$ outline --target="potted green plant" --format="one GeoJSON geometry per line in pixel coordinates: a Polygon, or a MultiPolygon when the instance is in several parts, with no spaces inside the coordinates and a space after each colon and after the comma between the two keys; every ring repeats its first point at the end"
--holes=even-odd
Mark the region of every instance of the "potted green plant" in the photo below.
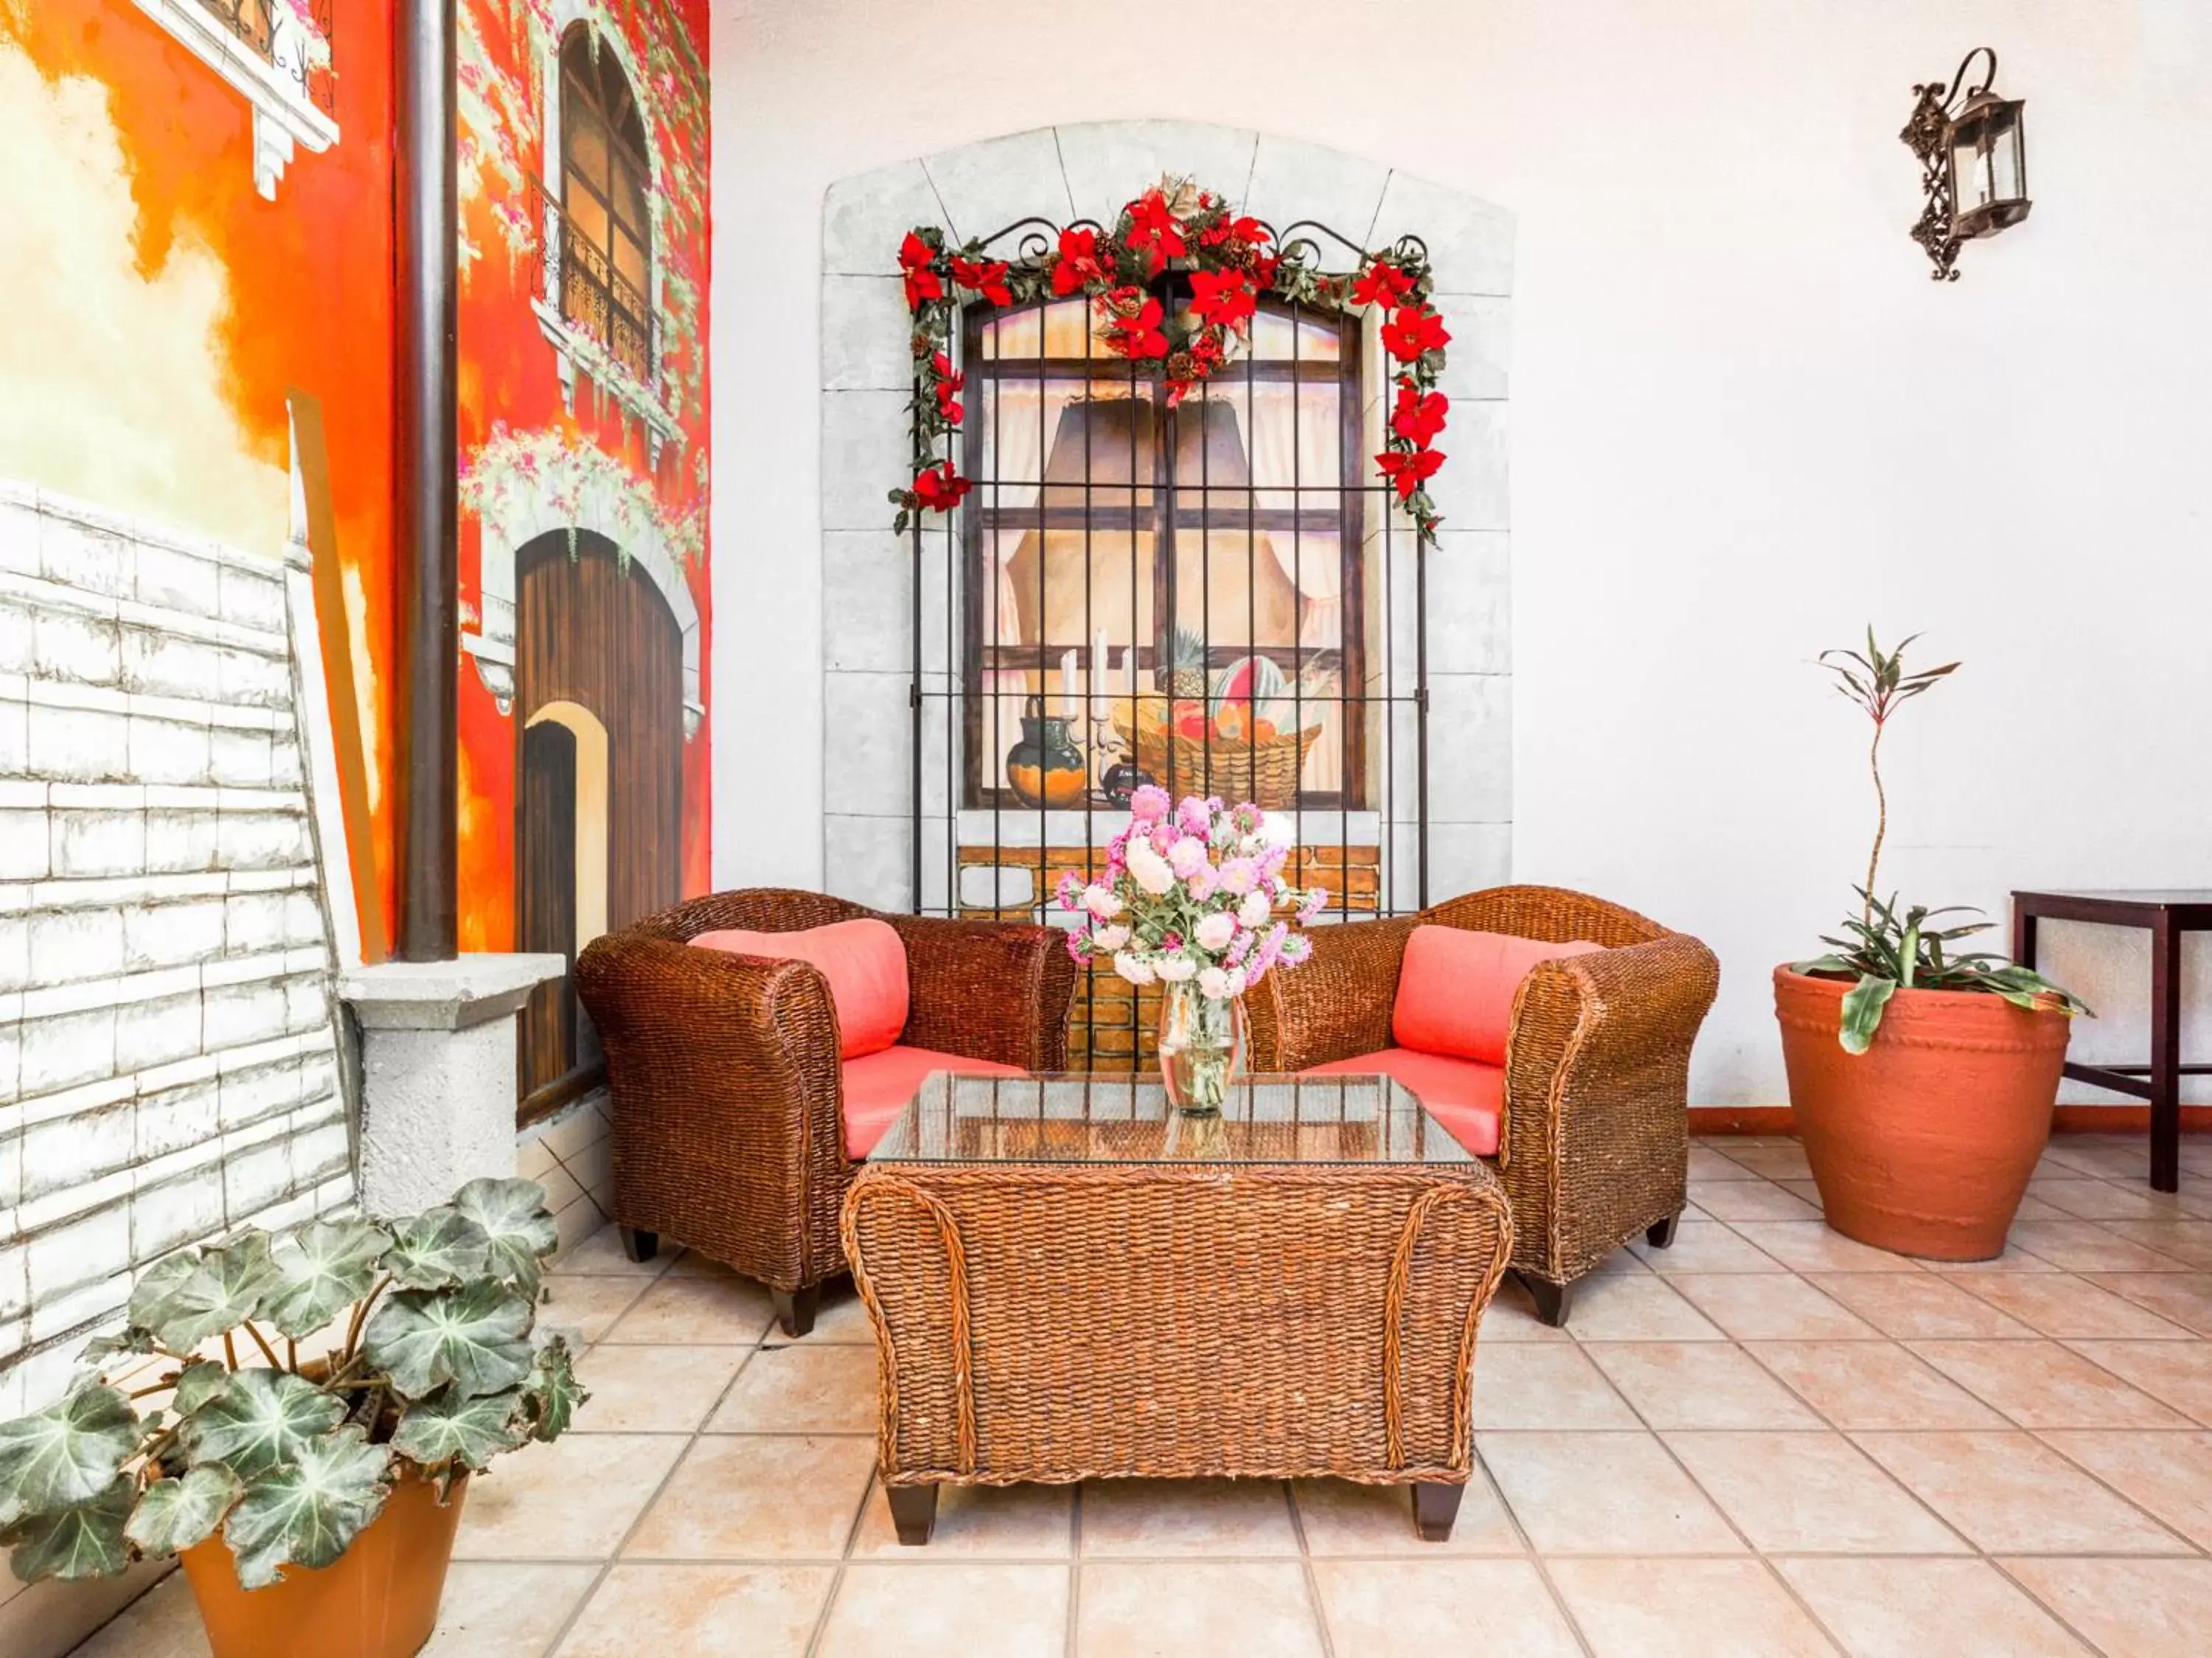
{"type": "Polygon", "coordinates": [[[1995,954],[1956,950],[1959,942],[1988,930],[1988,921],[1939,924],[1962,908],[1904,907],[1875,896],[1887,809],[1881,769],[1881,740],[1897,710],[1955,671],[1958,662],[1911,671],[1902,661],[1916,634],[1885,654],[1869,629],[1866,649],[1825,651],[1820,660],[1873,722],[1869,758],[1878,815],[1858,916],[1845,920],[1828,954],[1775,969],[1775,997],[1793,1110],[1830,1227],[1859,1241],[1901,1253],[1959,1261],[1997,1256],[2047,1137],[2073,1015],[2090,1011],[2079,1000],[2030,970],[1995,954]]]}
{"type": "Polygon", "coordinates": [[[395,1220],[319,1219],[270,1233],[255,1228],[163,1259],[134,1288],[125,1330],[86,1349],[85,1368],[60,1400],[0,1427],[0,1536],[21,1580],[109,1576],[139,1560],[179,1555],[217,1658],[313,1652],[320,1658],[398,1658],[418,1650],[432,1632],[468,1478],[502,1452],[559,1436],[584,1399],[564,1337],[533,1335],[542,1265],[557,1243],[543,1189],[527,1180],[476,1179],[441,1208],[395,1220]]]}

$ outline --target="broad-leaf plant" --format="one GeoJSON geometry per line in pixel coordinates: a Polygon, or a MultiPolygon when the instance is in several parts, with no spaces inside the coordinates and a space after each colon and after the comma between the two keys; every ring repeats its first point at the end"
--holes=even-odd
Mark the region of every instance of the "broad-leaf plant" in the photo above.
{"type": "Polygon", "coordinates": [[[1869,763],[1877,803],[1877,821],[1864,885],[1854,888],[1863,901],[1859,917],[1844,921],[1844,936],[1822,936],[1832,952],[1791,966],[1796,973],[1856,979],[1842,1003],[1839,1041],[1844,1051],[1860,1055],[1871,1045],[1887,1006],[1898,990],[1917,989],[1990,993],[2025,1009],[2046,1009],[2070,1015],[2091,1013],[2084,1003],[2028,968],[1990,952],[1947,953],[1947,947],[1993,927],[1986,919],[1945,927],[1928,924],[1942,916],[1981,913],[1966,906],[1900,908],[1896,896],[1885,902],[1876,895],[1879,863],[1887,832],[1887,797],[1880,765],[1881,740],[1889,721],[1905,701],[1920,695],[1958,669],[1958,661],[1925,669],[1907,668],[1903,654],[1920,636],[1912,634],[1885,653],[1869,626],[1864,651],[1838,649],[1823,652],[1820,661],[1837,679],[1838,690],[1867,712],[1873,725],[1869,763]]]}
{"type": "Polygon", "coordinates": [[[499,1454],[560,1436],[584,1399],[565,1337],[533,1331],[542,1266],[557,1241],[543,1189],[529,1180],[483,1179],[465,1185],[447,1205],[393,1221],[319,1219],[271,1233],[252,1228],[161,1260],[135,1286],[123,1332],[89,1344],[79,1375],[59,1401],[0,1428],[0,1536],[21,1580],[89,1578],[119,1573],[135,1560],[174,1554],[222,1533],[246,1588],[273,1584],[284,1565],[327,1566],[379,1515],[398,1478],[428,1478],[444,1499],[453,1479],[483,1470],[499,1454]],[[157,1366],[130,1393],[106,1380],[125,1364],[141,1373],[157,1366]]]}

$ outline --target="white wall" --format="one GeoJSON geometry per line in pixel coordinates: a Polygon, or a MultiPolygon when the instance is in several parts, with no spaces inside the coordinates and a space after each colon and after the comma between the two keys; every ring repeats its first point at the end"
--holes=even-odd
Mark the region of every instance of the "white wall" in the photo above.
{"type": "MultiPolygon", "coordinates": [[[[1047,123],[1142,115],[1189,117],[1292,134],[1377,157],[1502,204],[1518,216],[1513,387],[1516,875],[1600,891],[1707,938],[1724,965],[1692,1091],[1701,1103],[1781,1098],[1765,975],[1844,911],[1869,826],[1859,726],[1809,663],[1874,619],[1886,635],[1918,627],[1967,667],[1910,711],[1892,740],[1893,881],[1928,899],[2002,905],[2018,884],[2212,885],[2211,578],[2197,480],[2212,431],[2212,205],[2201,171],[2212,146],[2212,10],[2196,0],[1214,0],[1185,26],[1115,27],[1094,9],[752,0],[718,5],[714,27],[718,584],[717,883],[821,881],[817,353],[820,201],[829,181],[898,158],[1047,123]],[[2033,217],[1996,242],[1966,249],[1958,284],[1937,287],[1905,232],[1919,209],[1912,157],[1897,141],[1911,88],[1985,40],[2002,58],[2002,89],[2027,99],[2033,217]]],[[[2083,1030],[2079,1051],[2110,1055],[2143,1044],[2144,947],[2053,928],[2049,959],[2110,1016],[2083,1030]]],[[[2191,1033],[2212,1047],[2212,955],[2197,954],[2191,1033]]]]}

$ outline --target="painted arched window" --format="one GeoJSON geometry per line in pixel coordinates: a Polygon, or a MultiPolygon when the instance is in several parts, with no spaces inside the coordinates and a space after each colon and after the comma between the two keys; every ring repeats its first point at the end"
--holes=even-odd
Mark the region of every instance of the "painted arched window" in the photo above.
{"type": "Polygon", "coordinates": [[[562,206],[567,229],[562,259],[562,308],[564,320],[598,339],[623,367],[642,381],[652,379],[651,243],[647,136],[639,106],[617,55],[586,25],[578,24],[565,37],[562,50],[562,206]]]}

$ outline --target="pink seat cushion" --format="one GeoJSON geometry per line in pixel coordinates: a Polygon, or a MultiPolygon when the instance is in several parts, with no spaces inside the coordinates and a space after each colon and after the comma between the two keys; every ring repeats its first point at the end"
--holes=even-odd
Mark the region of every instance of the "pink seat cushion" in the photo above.
{"type": "Polygon", "coordinates": [[[844,1139],[848,1156],[856,1160],[865,1158],[915,1095],[922,1080],[933,1071],[1014,1076],[1025,1075],[1018,1067],[913,1046],[896,1045],[864,1057],[848,1059],[842,1067],[844,1139]]]}
{"type": "Polygon", "coordinates": [[[1504,1104],[1504,1071],[1499,1066],[1403,1047],[1395,1047],[1310,1068],[1300,1075],[1310,1076],[1386,1074],[1406,1086],[1468,1151],[1480,1156],[1495,1156],[1499,1144],[1504,1104]]]}
{"type": "Polygon", "coordinates": [[[1514,997],[1522,979],[1540,961],[1596,952],[1604,947],[1583,941],[1557,943],[1445,926],[1416,926],[1408,941],[1394,1002],[1392,1037],[1399,1046],[1504,1066],[1514,997]]]}
{"type": "Polygon", "coordinates": [[[838,1021],[841,1056],[848,1060],[882,1052],[896,1044],[910,1010],[905,948],[896,930],[882,920],[863,917],[791,932],[764,932],[732,929],[703,932],[690,941],[692,945],[760,958],[806,961],[818,969],[828,981],[838,1021]]]}

